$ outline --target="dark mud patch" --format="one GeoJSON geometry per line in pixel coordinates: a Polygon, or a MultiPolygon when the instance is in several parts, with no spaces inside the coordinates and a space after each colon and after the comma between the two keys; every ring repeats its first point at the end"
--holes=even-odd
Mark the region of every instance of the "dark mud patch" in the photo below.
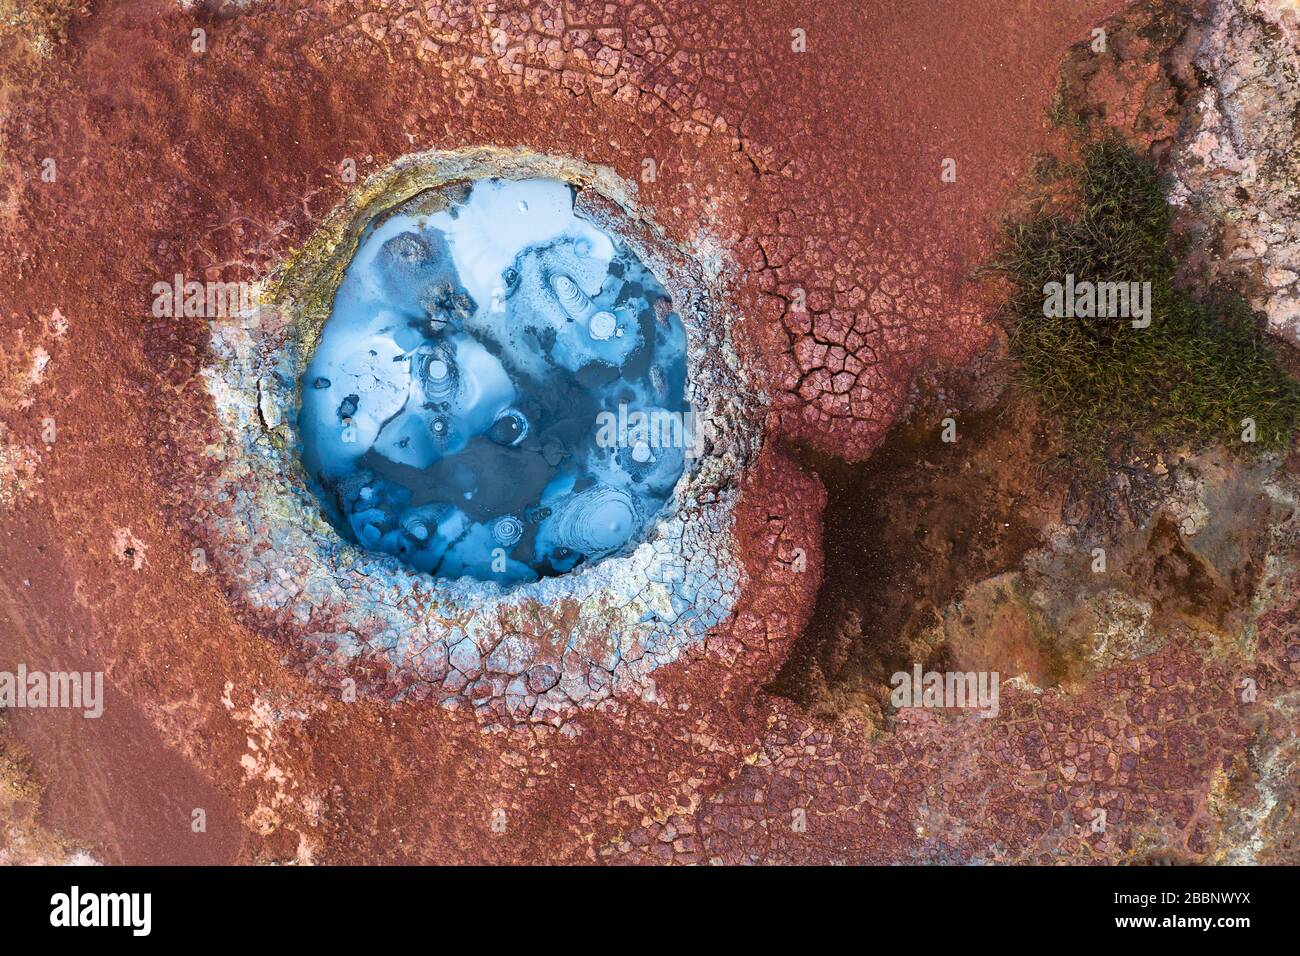
{"type": "Polygon", "coordinates": [[[1060,514],[1068,484],[1055,473],[1056,438],[1031,401],[1017,397],[977,412],[946,415],[927,407],[896,428],[867,463],[853,464],[809,454],[804,463],[821,477],[828,495],[824,531],[825,565],[823,582],[812,620],[768,691],[797,701],[821,717],[859,708],[877,719],[888,715],[889,675],[920,662],[927,669],[948,670],[949,650],[931,637],[945,607],[972,584],[1018,567],[1028,552],[1039,545],[1045,523],[1060,514]],[[955,420],[956,442],[943,441],[944,418],[955,420]]]}
{"type": "MultiPolygon", "coordinates": [[[[1214,448],[1195,453],[1115,445],[1087,460],[1071,455],[1060,424],[1026,390],[984,384],[994,397],[942,389],[922,399],[867,462],[854,464],[806,453],[802,461],[826,486],[824,579],[810,623],[767,691],[795,701],[820,718],[858,711],[881,730],[891,724],[890,676],[899,670],[998,671],[1003,682],[1017,676],[1038,687],[1077,692],[1099,671],[1149,654],[1174,637],[1191,642],[1211,658],[1250,656],[1254,602],[1275,527],[1289,519],[1289,506],[1266,492],[1265,484],[1297,459],[1255,460],[1214,448]],[[943,441],[945,418],[955,422],[956,442],[943,441]]],[[[964,379],[967,383],[988,382],[987,370],[964,379]]]]}

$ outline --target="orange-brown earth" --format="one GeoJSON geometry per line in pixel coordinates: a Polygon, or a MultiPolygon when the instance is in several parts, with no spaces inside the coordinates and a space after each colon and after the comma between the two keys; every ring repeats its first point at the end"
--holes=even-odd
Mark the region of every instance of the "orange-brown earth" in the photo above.
{"type": "Polygon", "coordinates": [[[1222,802],[1259,803],[1252,757],[1280,720],[1269,696],[1297,680],[1293,609],[1261,617],[1250,669],[1266,692],[1248,709],[1232,696],[1241,668],[1174,639],[1143,659],[1106,668],[1075,693],[1004,688],[999,719],[915,714],[875,734],[853,712],[827,722],[766,691],[811,615],[821,576],[822,483],[786,450],[796,443],[845,460],[869,456],[904,406],[917,368],[962,364],[988,343],[996,300],[968,277],[995,246],[998,215],[1049,134],[1045,118],[1065,50],[1120,5],[1112,0],[953,0],[929,3],[340,3],[176,4],[138,0],[74,9],[63,38],[43,20],[0,34],[0,261],[0,477],[0,668],[104,669],[109,689],[102,719],[23,709],[4,715],[8,745],[40,788],[39,808],[10,811],[103,860],[119,862],[802,861],[1130,859],[1156,851],[1201,859],[1231,822],[1222,802]],[[410,151],[487,143],[567,153],[639,181],[645,157],[658,166],[639,198],[677,242],[712,236],[723,256],[747,365],[772,395],[766,451],[745,484],[739,531],[750,580],[734,618],[700,650],[656,674],[659,701],[584,712],[559,733],[540,726],[485,733],[471,714],[339,696],[281,661],[282,650],[252,627],[214,573],[193,573],[186,526],[199,521],[190,456],[214,430],[212,406],[199,378],[209,340],[205,323],[151,317],[151,285],[176,273],[253,280],[286,258],[352,187],[338,176],[345,157],[364,175],[410,151]],[[1102,834],[1086,827],[1099,804],[1115,825],[1102,834]],[[807,52],[792,52],[793,29],[806,30],[807,52]],[[940,179],[944,159],[956,160],[956,182],[940,179]],[[795,287],[806,290],[807,311],[791,309],[795,287]]]}

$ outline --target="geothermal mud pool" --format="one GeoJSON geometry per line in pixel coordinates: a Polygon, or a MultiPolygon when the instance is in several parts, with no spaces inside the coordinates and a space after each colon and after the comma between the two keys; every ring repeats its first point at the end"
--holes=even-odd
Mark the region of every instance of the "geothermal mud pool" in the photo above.
{"type": "Polygon", "coordinates": [[[353,541],[438,577],[518,582],[566,572],[626,547],[661,509],[682,472],[685,452],[685,333],[661,285],[626,247],[573,213],[573,191],[563,181],[485,181],[469,185],[466,198],[430,215],[398,212],[369,227],[345,275],[305,376],[300,420],[304,461],[333,524],[353,541]],[[679,433],[665,441],[646,424],[675,414],[679,433]],[[629,420],[640,424],[639,434],[629,434],[629,420]]]}
{"type": "Polygon", "coordinates": [[[739,376],[725,316],[704,266],[662,236],[617,175],[567,159],[518,150],[481,149],[408,155],[374,176],[267,285],[260,315],[212,323],[212,362],[202,374],[222,422],[219,464],[203,477],[204,495],[222,511],[194,533],[261,632],[327,688],[345,681],[385,700],[430,699],[450,708],[469,706],[488,722],[564,724],[574,711],[626,693],[653,698],[655,669],[679,659],[731,613],[744,573],[733,532],[738,491],[732,479],[756,453],[755,398],[739,376]]]}

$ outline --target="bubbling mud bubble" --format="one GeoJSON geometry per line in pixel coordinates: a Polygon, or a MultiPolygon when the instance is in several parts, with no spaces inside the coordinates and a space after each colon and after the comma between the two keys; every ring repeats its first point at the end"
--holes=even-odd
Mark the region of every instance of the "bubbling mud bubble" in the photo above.
{"type": "Polygon", "coordinates": [[[664,287],[624,243],[574,212],[574,189],[558,179],[482,179],[436,212],[400,209],[368,225],[339,286],[316,350],[301,379],[301,460],[328,519],[343,537],[369,550],[394,555],[410,566],[438,577],[520,582],[558,575],[628,550],[665,509],[693,438],[686,394],[686,339],[664,287]]]}

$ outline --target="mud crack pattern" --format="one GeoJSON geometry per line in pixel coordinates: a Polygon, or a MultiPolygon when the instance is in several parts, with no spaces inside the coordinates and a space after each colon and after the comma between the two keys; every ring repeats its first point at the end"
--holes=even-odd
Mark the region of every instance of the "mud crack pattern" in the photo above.
{"type": "MultiPolygon", "coordinates": [[[[969,723],[916,719],[891,734],[866,739],[852,721],[819,724],[763,692],[810,613],[820,578],[821,487],[784,449],[796,441],[848,459],[868,455],[900,412],[917,368],[961,363],[989,340],[989,299],[967,276],[991,252],[998,213],[1042,138],[1051,77],[1065,50],[1118,3],[972,1],[910,8],[875,3],[848,13],[831,5],[258,3],[230,12],[125,2],[72,18],[64,46],[5,49],[0,86],[4,106],[0,249],[4,256],[3,461],[1,566],[7,640],[51,668],[92,661],[108,673],[107,707],[70,766],[49,757],[64,726],[14,716],[11,729],[36,756],[48,826],[111,861],[478,861],[1126,859],[1169,847],[1197,859],[1225,851],[1225,833],[1278,825],[1267,794],[1289,765],[1277,742],[1297,664],[1295,604],[1280,603],[1260,619],[1256,673],[1267,692],[1253,710],[1226,695],[1232,676],[1177,645],[1115,669],[1079,698],[1007,690],[1001,720],[969,723]],[[711,578],[735,603],[647,684],[551,722],[515,723],[467,709],[341,696],[329,666],[262,635],[294,615],[294,568],[199,561],[216,528],[243,525],[255,550],[254,509],[233,484],[207,499],[200,491],[249,466],[251,448],[232,449],[205,370],[213,362],[210,325],[151,317],[151,284],[178,274],[213,281],[260,281],[295,253],[367,177],[412,152],[515,144],[613,170],[672,241],[718,278],[742,375],[768,401],[755,412],[763,447],[724,487],[735,499],[732,533],[743,586],[711,578]],[[1080,828],[1083,808],[1100,802],[1125,821],[1107,837],[1080,828]],[[1223,808],[1228,781],[1250,781],[1251,812],[1223,808]],[[194,840],[176,807],[207,808],[207,836],[194,840]],[[273,614],[231,584],[233,574],[266,590],[273,614]],[[42,418],[58,422],[58,442],[42,441],[42,418]],[[806,30],[808,52],[791,51],[792,29],[806,30]],[[97,814],[80,813],[84,792],[99,794],[97,814]],[[192,29],[206,30],[205,52],[192,53],[192,29]],[[944,159],[955,160],[956,182],[940,179],[944,159]],[[806,809],[807,828],[791,828],[793,809],[806,809]]],[[[259,370],[275,366],[270,341],[235,330],[233,360],[259,370]]],[[[254,375],[230,408],[274,428],[254,375]]],[[[388,662],[373,659],[359,684],[389,687],[388,662]]]]}

